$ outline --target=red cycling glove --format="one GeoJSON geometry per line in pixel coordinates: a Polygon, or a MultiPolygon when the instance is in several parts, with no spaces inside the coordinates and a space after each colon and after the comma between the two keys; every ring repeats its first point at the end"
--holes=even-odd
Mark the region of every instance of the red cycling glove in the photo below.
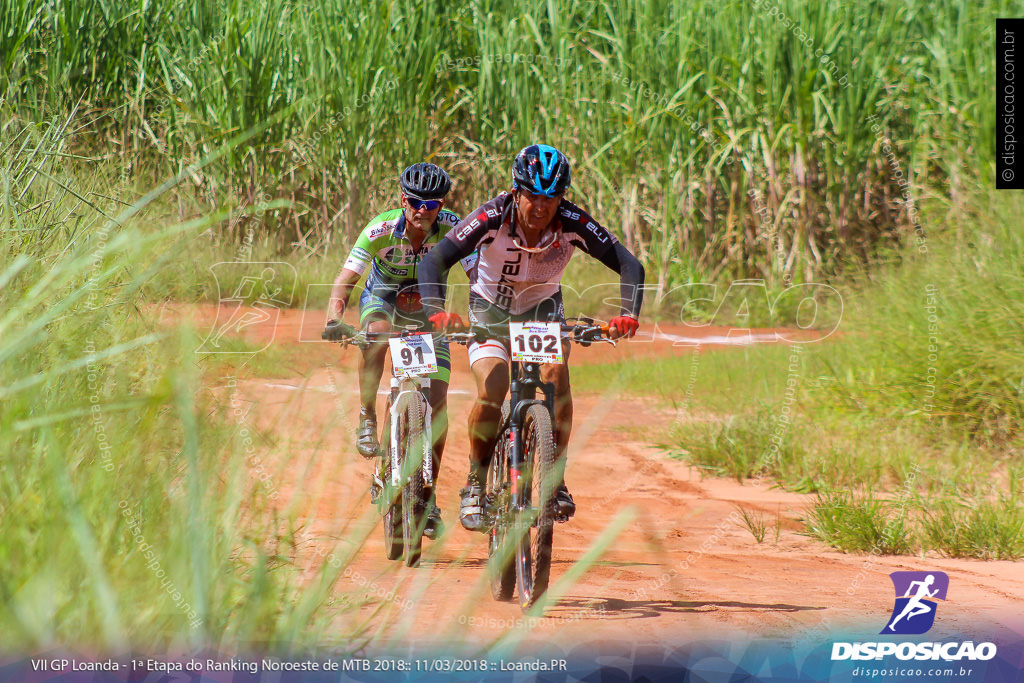
{"type": "Polygon", "coordinates": [[[609,324],[610,330],[614,329],[622,336],[629,338],[635,335],[639,327],[639,321],[632,317],[620,315],[612,319],[609,324]]]}
{"type": "Polygon", "coordinates": [[[440,312],[428,317],[435,330],[442,331],[446,331],[453,328],[457,329],[467,327],[458,314],[446,312],[440,312]]]}

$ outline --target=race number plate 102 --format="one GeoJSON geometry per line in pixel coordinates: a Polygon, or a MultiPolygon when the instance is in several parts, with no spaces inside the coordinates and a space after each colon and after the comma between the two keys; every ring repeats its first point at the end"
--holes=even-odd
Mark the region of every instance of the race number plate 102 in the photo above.
{"type": "Polygon", "coordinates": [[[560,340],[561,324],[557,322],[532,322],[516,323],[509,323],[513,361],[563,364],[562,346],[560,340]]]}
{"type": "Polygon", "coordinates": [[[438,369],[432,334],[426,333],[393,338],[389,340],[392,362],[396,375],[400,377],[412,375],[425,375],[435,373],[438,369]]]}

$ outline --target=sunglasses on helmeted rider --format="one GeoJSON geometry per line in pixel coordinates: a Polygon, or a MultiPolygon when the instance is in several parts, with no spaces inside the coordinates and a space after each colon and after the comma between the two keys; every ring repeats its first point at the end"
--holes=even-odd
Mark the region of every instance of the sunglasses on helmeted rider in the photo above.
{"type": "Polygon", "coordinates": [[[414,210],[419,210],[421,207],[428,211],[434,210],[438,208],[442,205],[442,201],[438,200],[422,200],[410,197],[405,197],[410,206],[414,210]]]}

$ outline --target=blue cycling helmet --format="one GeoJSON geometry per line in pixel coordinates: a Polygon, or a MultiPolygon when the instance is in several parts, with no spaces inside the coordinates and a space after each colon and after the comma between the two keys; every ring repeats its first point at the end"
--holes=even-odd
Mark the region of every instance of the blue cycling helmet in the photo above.
{"type": "Polygon", "coordinates": [[[565,155],[553,147],[541,143],[523,148],[515,157],[512,167],[513,189],[523,188],[533,193],[549,197],[560,195],[570,186],[571,170],[569,162],[565,155]]]}

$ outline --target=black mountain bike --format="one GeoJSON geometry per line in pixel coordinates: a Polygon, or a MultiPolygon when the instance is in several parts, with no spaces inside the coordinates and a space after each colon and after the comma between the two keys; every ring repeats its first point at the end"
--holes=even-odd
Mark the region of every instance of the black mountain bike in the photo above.
{"type": "MultiPolygon", "coordinates": [[[[485,513],[489,528],[489,570],[492,595],[497,600],[510,601],[518,588],[518,602],[525,612],[546,592],[549,583],[554,523],[566,519],[556,517],[554,496],[562,481],[564,462],[557,462],[554,426],[555,385],[540,380],[540,362],[512,361],[510,367],[510,396],[503,406],[500,426],[488,469],[485,487],[485,513]]],[[[469,335],[475,339],[507,338],[514,349],[524,352],[553,351],[561,339],[553,334],[512,334],[508,325],[472,326],[469,335]]],[[[574,318],[561,323],[559,336],[585,346],[595,342],[616,343],[606,336],[608,328],[586,318],[574,318]]]]}

